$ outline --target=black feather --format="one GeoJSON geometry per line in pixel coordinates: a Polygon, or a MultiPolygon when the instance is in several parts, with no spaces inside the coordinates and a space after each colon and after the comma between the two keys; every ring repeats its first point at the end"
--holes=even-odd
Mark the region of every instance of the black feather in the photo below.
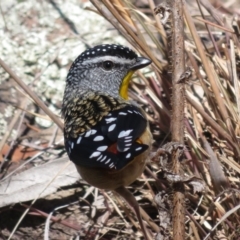
{"type": "Polygon", "coordinates": [[[76,138],[68,137],[70,138],[65,138],[65,144],[69,157],[75,164],[90,167],[98,167],[110,169],[120,169],[130,162],[137,156],[146,150],[149,147],[136,141],[141,135],[147,127],[147,121],[136,106],[131,105],[127,105],[119,110],[113,111],[105,117],[90,130],[83,133],[76,138]],[[116,152],[109,151],[109,147],[114,144],[116,145],[116,152]]]}

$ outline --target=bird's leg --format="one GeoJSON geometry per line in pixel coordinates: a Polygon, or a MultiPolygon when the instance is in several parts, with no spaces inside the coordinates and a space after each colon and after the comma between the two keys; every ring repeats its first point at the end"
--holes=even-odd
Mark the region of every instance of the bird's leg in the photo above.
{"type": "Polygon", "coordinates": [[[133,208],[135,212],[141,228],[145,239],[148,240],[149,240],[146,230],[143,223],[142,217],[141,217],[139,205],[132,193],[126,188],[123,186],[116,189],[115,188],[115,192],[116,192],[126,200],[129,205],[133,208]]]}

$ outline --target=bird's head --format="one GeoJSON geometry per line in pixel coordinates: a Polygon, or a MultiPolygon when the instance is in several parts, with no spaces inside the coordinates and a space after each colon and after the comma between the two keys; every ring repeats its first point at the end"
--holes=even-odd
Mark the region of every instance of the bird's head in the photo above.
{"type": "Polygon", "coordinates": [[[79,94],[84,94],[84,92],[92,91],[96,91],[111,95],[116,98],[120,96],[125,99],[129,98],[128,97],[127,93],[130,80],[132,75],[135,71],[144,67],[150,64],[152,60],[142,57],[138,57],[136,53],[127,47],[119,45],[111,44],[104,45],[99,45],[89,49],[85,51],[75,60],[70,69],[67,78],[67,82],[66,89],[68,92],[68,94],[75,91],[79,94]]]}

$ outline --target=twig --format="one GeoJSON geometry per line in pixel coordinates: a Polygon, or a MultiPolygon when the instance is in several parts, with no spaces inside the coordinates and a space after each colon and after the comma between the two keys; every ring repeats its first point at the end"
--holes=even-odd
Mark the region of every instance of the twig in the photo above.
{"type": "Polygon", "coordinates": [[[5,64],[3,60],[0,59],[0,64],[3,68],[16,82],[19,86],[23,88],[23,89],[35,102],[53,121],[54,122],[58,125],[61,130],[63,130],[63,124],[61,120],[50,110],[48,108],[38,96],[22,81],[10,68],[7,64],[5,64]]]}
{"type": "MultiPolygon", "coordinates": [[[[172,18],[172,44],[171,42],[172,56],[172,75],[173,92],[172,101],[172,121],[171,125],[172,139],[173,142],[178,142],[183,145],[184,141],[184,116],[185,94],[185,81],[179,83],[179,80],[185,71],[184,43],[184,38],[183,5],[184,4],[182,0],[171,0],[172,18]]],[[[173,239],[178,240],[185,240],[185,198],[184,187],[183,183],[179,182],[173,184],[174,193],[173,194],[173,239]]],[[[173,172],[178,175],[181,171],[181,166],[179,160],[181,154],[180,150],[176,150],[176,153],[172,155],[173,172]]]]}

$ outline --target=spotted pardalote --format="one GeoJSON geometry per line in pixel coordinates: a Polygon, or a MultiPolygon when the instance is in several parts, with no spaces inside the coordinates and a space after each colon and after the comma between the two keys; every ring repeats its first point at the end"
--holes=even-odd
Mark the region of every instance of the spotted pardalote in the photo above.
{"type": "MultiPolygon", "coordinates": [[[[148,123],[144,113],[137,103],[128,99],[127,91],[132,74],[138,69],[145,67],[151,63],[149,59],[142,57],[138,57],[136,53],[127,47],[114,44],[110,45],[99,45],[85,51],[75,60],[70,69],[67,77],[62,109],[65,125],[64,129],[65,145],[69,158],[78,166],[89,169],[98,169],[112,173],[120,171],[133,162],[136,157],[140,156],[149,149],[151,142],[151,134],[148,130],[147,141],[142,139],[148,128],[148,123]]],[[[143,171],[142,167],[139,171],[138,176],[143,171]]],[[[138,177],[133,172],[133,178],[138,177]]]]}

